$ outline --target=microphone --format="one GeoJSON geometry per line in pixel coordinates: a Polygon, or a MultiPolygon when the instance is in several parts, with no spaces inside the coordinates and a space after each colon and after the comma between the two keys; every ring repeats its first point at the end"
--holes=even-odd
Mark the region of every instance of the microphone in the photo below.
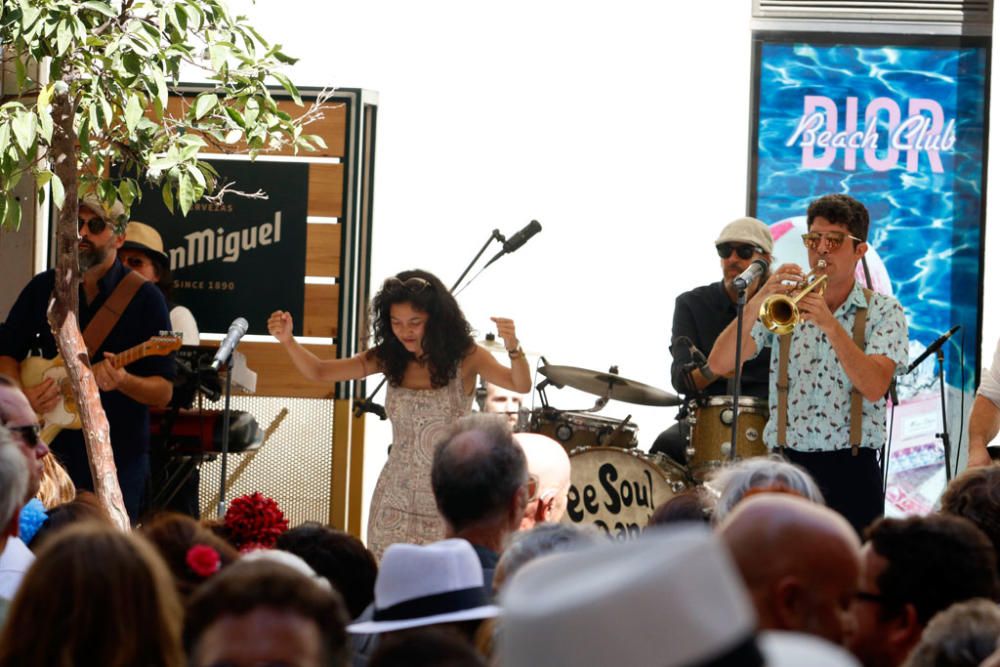
{"type": "Polygon", "coordinates": [[[239,317],[234,320],[230,326],[226,336],[220,345],[210,366],[213,371],[218,371],[228,360],[242,338],[246,333],[248,329],[248,323],[246,319],[239,317]]]}
{"type": "Polygon", "coordinates": [[[768,263],[761,259],[755,259],[748,268],[733,281],[733,285],[736,289],[741,291],[746,289],[756,278],[764,274],[768,268],[768,263]]]}
{"type": "Polygon", "coordinates": [[[503,243],[503,249],[492,258],[486,265],[487,267],[504,255],[512,253],[521,247],[532,237],[541,231],[542,227],[538,221],[532,220],[530,223],[513,235],[503,243]]]}
{"type": "Polygon", "coordinates": [[[955,325],[948,331],[937,339],[928,347],[918,357],[914,362],[910,364],[906,371],[907,374],[911,372],[930,355],[938,351],[949,338],[961,328],[961,325],[955,325]]]}

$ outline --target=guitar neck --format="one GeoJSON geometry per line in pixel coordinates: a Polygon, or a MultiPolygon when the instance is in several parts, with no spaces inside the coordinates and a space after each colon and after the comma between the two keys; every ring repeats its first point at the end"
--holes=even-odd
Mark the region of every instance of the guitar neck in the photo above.
{"type": "Polygon", "coordinates": [[[144,342],[115,355],[113,358],[108,360],[114,368],[119,369],[147,356],[146,348],[149,342],[144,342]]]}

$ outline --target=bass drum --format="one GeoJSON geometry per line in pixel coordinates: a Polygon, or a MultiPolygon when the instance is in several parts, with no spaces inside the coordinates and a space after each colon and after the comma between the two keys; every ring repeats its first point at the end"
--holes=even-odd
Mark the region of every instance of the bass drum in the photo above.
{"type": "Polygon", "coordinates": [[[623,540],[636,538],[645,527],[654,511],[673,496],[690,486],[685,470],[665,456],[658,454],[648,454],[638,450],[613,447],[585,447],[570,451],[571,475],[571,486],[568,494],[567,509],[562,521],[566,523],[594,525],[615,538],[623,540]]]}
{"type": "Polygon", "coordinates": [[[531,413],[529,430],[549,437],[560,443],[568,451],[582,447],[605,446],[624,448],[635,448],[638,442],[638,427],[634,422],[624,423],[620,420],[589,413],[561,411],[550,408],[542,408],[531,413]]]}

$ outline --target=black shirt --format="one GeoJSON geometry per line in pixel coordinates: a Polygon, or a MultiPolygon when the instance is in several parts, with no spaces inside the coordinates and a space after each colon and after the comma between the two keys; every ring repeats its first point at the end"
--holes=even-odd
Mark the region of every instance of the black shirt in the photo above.
{"type": "MultiPolygon", "coordinates": [[[[112,448],[126,507],[133,521],[138,520],[139,505],[148,470],[149,428],[149,408],[118,391],[100,392],[102,403],[109,423],[112,448]]],[[[51,269],[34,277],[22,291],[0,329],[0,355],[12,357],[20,362],[30,353],[53,359],[58,352],[46,318],[46,310],[54,287],[55,271],[51,269]]],[[[104,352],[119,353],[171,328],[165,300],[156,284],[148,282],[141,286],[91,361],[95,363],[104,359],[104,352]]],[[[53,441],[50,448],[65,466],[77,488],[94,489],[81,430],[63,430],[53,441]]],[[[87,302],[82,284],[79,291],[79,314],[81,331],[85,328],[129,270],[118,259],[98,282],[99,292],[92,302],[87,302]]],[[[175,374],[173,355],[151,356],[128,365],[127,372],[137,376],[160,376],[172,381],[175,374]]]]}
{"type": "MultiPolygon", "coordinates": [[[[692,360],[691,350],[686,341],[678,340],[682,336],[688,338],[695,347],[707,357],[719,335],[736,318],[736,305],[728,296],[721,281],[696,288],[678,296],[675,303],[670,350],[673,357],[671,368],[671,383],[679,394],[691,394],[683,375],[683,366],[692,360]]],[[[741,395],[768,399],[770,349],[765,349],[754,359],[743,363],[741,395]]],[[[731,393],[726,378],[720,378],[705,387],[703,393],[710,396],[727,395],[731,393]]],[[[747,328],[752,327],[756,321],[756,313],[751,313],[744,309],[743,326],[747,328]]]]}

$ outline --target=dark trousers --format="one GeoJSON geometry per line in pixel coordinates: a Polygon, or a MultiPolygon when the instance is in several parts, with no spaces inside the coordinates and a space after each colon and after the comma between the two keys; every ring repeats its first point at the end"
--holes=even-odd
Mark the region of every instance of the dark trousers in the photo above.
{"type": "Polygon", "coordinates": [[[861,536],[865,528],[884,513],[884,497],[882,487],[882,471],[876,450],[862,447],[856,457],[849,448],[830,452],[801,452],[786,448],[782,452],[787,460],[804,468],[811,474],[822,492],[828,506],[843,515],[861,536]]]}

